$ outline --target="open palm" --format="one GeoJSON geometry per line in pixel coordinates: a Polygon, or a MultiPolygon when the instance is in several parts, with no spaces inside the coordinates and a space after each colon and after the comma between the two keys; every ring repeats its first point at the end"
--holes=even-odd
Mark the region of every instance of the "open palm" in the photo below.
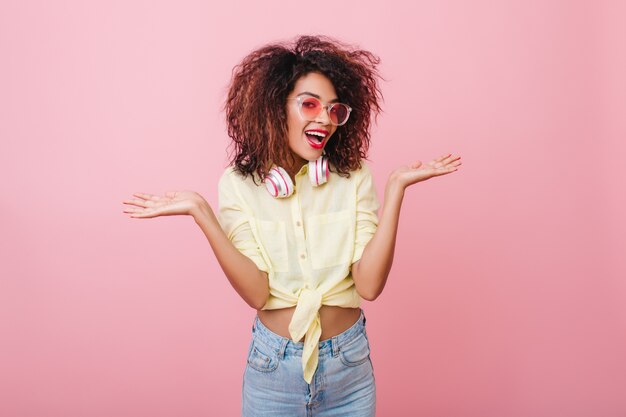
{"type": "Polygon", "coordinates": [[[449,154],[435,159],[425,164],[420,161],[417,161],[412,164],[399,167],[392,173],[392,177],[404,188],[421,181],[429,179],[433,177],[448,174],[457,171],[457,167],[461,165],[460,156],[449,154]]]}
{"type": "Polygon", "coordinates": [[[123,201],[123,203],[135,207],[129,207],[124,210],[125,213],[130,213],[131,217],[142,218],[150,218],[159,216],[176,215],[190,215],[199,205],[204,199],[201,195],[194,191],[169,191],[163,196],[154,195],[145,193],[136,193],[132,194],[137,198],[123,201]]]}

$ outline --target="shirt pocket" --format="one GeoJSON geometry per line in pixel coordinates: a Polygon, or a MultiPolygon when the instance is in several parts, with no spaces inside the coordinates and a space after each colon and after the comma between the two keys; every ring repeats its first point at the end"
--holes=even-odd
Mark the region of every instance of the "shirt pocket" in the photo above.
{"type": "Polygon", "coordinates": [[[318,269],[349,263],[353,254],[355,235],[355,229],[354,218],[349,209],[337,212],[320,214],[309,217],[307,221],[307,239],[309,243],[311,262],[313,268],[318,269]]]}
{"type": "Polygon", "coordinates": [[[284,222],[269,221],[256,219],[256,221],[261,242],[271,262],[273,270],[279,272],[288,272],[289,267],[288,260],[288,252],[286,230],[284,222]]]}

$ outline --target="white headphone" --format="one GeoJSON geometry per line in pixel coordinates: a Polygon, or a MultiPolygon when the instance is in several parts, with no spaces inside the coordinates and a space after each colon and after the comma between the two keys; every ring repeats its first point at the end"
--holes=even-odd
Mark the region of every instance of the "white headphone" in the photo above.
{"type": "MultiPolygon", "coordinates": [[[[271,168],[264,180],[264,183],[269,193],[276,198],[285,198],[291,196],[294,190],[294,185],[288,173],[281,167],[274,166],[276,167],[271,168]]],[[[323,154],[316,160],[308,162],[308,173],[310,182],[314,186],[318,186],[327,182],[329,174],[328,165],[328,160],[323,154]]]]}

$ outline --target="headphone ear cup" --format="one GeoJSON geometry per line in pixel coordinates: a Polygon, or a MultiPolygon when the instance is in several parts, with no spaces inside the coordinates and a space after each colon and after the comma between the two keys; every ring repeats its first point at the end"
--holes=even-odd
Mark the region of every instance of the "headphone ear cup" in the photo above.
{"type": "Polygon", "coordinates": [[[309,161],[308,172],[310,181],[313,186],[318,186],[323,184],[327,182],[329,176],[328,163],[328,159],[322,154],[317,160],[313,161],[309,161]]]}
{"type": "Polygon", "coordinates": [[[294,185],[288,173],[282,167],[272,167],[264,180],[265,187],[271,195],[276,198],[285,198],[291,196],[294,190],[294,185]]]}

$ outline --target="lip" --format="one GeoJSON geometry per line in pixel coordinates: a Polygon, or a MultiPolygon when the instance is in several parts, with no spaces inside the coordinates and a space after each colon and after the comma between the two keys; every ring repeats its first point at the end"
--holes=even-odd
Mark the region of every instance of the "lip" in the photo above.
{"type": "Polygon", "coordinates": [[[305,134],[304,135],[307,142],[312,148],[317,149],[321,149],[324,147],[326,140],[326,138],[323,139],[322,142],[318,143],[313,141],[305,134]]]}
{"type": "Polygon", "coordinates": [[[328,138],[328,136],[330,132],[324,129],[305,129],[304,134],[305,138],[311,147],[315,149],[323,149],[328,138]],[[321,142],[319,143],[316,142],[311,140],[306,134],[306,132],[317,132],[321,133],[325,135],[321,142]]]}
{"type": "Polygon", "coordinates": [[[308,129],[304,131],[306,132],[305,133],[310,131],[317,132],[324,134],[326,136],[328,136],[329,132],[329,131],[322,129],[308,129]]]}

